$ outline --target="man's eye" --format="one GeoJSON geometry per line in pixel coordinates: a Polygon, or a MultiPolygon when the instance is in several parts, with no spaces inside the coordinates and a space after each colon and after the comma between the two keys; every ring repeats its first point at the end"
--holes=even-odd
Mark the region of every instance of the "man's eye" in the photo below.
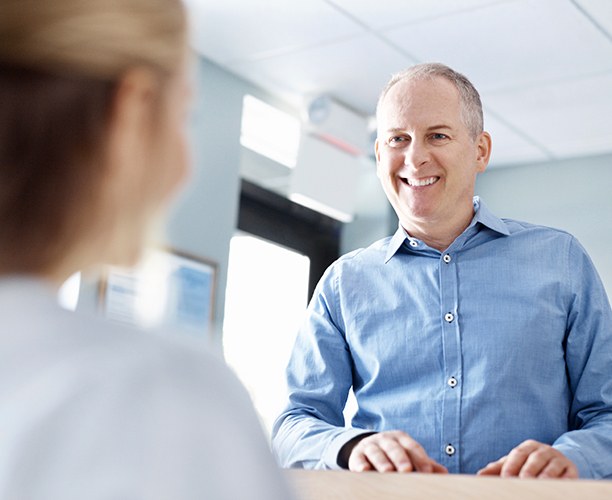
{"type": "Polygon", "coordinates": [[[406,138],[401,136],[394,136],[389,139],[389,144],[397,144],[406,141],[406,138]]]}
{"type": "Polygon", "coordinates": [[[449,137],[445,134],[441,133],[436,133],[432,135],[432,138],[436,140],[443,140],[448,138],[449,137]]]}

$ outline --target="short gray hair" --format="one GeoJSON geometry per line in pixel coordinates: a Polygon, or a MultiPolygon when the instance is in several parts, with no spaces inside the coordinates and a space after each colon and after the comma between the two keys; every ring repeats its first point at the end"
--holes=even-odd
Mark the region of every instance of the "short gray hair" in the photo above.
{"type": "Polygon", "coordinates": [[[484,123],[483,116],[482,105],[479,93],[470,81],[462,74],[441,63],[423,63],[408,68],[398,73],[393,75],[382,91],[378,100],[376,111],[377,118],[378,116],[384,99],[392,87],[399,82],[406,80],[411,81],[439,77],[443,78],[451,82],[457,88],[460,98],[462,119],[473,137],[476,138],[483,130],[484,123]]]}

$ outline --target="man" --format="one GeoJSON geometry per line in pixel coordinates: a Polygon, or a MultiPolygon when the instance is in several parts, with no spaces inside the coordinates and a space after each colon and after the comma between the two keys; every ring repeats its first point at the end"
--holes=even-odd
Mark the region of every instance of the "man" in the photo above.
{"type": "Polygon", "coordinates": [[[356,470],[474,473],[526,477],[612,477],[612,313],[603,287],[585,251],[572,236],[562,231],[495,217],[474,194],[476,176],[487,168],[492,138],[483,130],[482,109],[479,94],[464,76],[439,63],[415,66],[394,77],[383,91],[377,107],[378,137],[375,145],[378,177],[401,223],[395,235],[343,256],[326,271],[315,293],[288,366],[289,404],[274,425],[273,444],[281,465],[286,467],[345,468],[356,470]],[[342,411],[351,386],[359,406],[350,427],[345,427],[342,411]]]}

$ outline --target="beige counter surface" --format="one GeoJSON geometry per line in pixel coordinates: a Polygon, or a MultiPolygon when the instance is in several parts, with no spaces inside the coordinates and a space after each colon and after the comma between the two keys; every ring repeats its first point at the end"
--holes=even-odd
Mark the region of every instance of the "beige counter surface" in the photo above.
{"type": "Polygon", "coordinates": [[[400,474],[396,473],[382,474],[374,472],[356,473],[345,471],[327,471],[289,470],[286,473],[293,485],[301,500],[338,500],[342,499],[359,500],[385,499],[478,500],[487,499],[502,500],[506,499],[535,500],[571,499],[584,500],[612,500],[612,481],[572,480],[527,480],[457,475],[400,474]]]}

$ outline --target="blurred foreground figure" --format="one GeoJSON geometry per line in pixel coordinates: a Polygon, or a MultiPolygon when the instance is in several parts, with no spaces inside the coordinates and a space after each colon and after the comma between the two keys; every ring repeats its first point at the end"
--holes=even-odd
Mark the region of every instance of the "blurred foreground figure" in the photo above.
{"type": "Polygon", "coordinates": [[[177,189],[188,170],[184,125],[188,103],[186,21],[181,3],[175,0],[3,0],[0,6],[0,350],[0,499],[198,499],[239,498],[284,499],[290,497],[274,464],[246,393],[224,365],[212,356],[94,318],[61,310],[56,304],[56,288],[72,273],[104,263],[127,265],[137,262],[151,222],[177,189]]]}

